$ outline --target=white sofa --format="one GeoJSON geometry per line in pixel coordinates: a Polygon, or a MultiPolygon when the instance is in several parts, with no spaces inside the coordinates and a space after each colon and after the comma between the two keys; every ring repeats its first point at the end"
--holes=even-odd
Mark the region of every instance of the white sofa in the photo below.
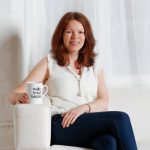
{"type": "MultiPolygon", "coordinates": [[[[24,104],[16,105],[14,108],[14,124],[15,146],[15,150],[49,150],[47,149],[54,150],[88,150],[87,148],[83,148],[67,146],[59,145],[54,145],[50,147],[50,143],[51,135],[50,137],[51,128],[50,111],[49,106],[50,108],[50,103],[45,98],[44,102],[45,101],[43,105],[32,105],[24,104]]],[[[117,89],[112,88],[114,89],[109,89],[110,95],[110,110],[119,110],[127,112],[130,115],[138,146],[138,150],[149,150],[150,148],[150,133],[149,135],[150,120],[148,120],[148,114],[150,114],[149,105],[150,107],[150,101],[149,103],[150,95],[148,91],[147,90],[149,89],[141,88],[115,88],[117,89]]]]}
{"type": "Polygon", "coordinates": [[[59,150],[87,150],[89,149],[81,148],[77,148],[69,146],[67,146],[55,145],[50,147],[50,141],[51,137],[50,133],[51,125],[50,114],[50,110],[48,106],[44,105],[21,104],[15,106],[14,116],[15,116],[14,120],[15,146],[15,150],[59,150]]]}

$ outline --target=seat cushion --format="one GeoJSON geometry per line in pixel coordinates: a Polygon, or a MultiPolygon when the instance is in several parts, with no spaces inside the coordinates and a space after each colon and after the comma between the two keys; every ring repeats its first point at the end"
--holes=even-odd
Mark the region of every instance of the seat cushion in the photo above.
{"type": "Polygon", "coordinates": [[[139,141],[137,142],[138,148],[140,150],[150,150],[150,141],[139,141]]]}
{"type": "Polygon", "coordinates": [[[57,145],[52,145],[50,148],[50,150],[91,150],[93,149],[85,148],[77,147],[71,146],[57,145]]]}
{"type": "Polygon", "coordinates": [[[15,150],[47,150],[49,149],[50,141],[50,129],[51,125],[50,120],[50,111],[49,107],[45,105],[27,104],[19,104],[14,107],[14,126],[15,144],[15,150]]]}

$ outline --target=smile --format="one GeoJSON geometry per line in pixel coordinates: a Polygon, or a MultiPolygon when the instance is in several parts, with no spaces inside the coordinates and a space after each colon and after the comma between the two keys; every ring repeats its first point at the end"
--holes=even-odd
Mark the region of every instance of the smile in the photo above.
{"type": "Polygon", "coordinates": [[[76,41],[72,41],[70,42],[69,42],[71,46],[76,46],[80,44],[80,42],[76,41]]]}

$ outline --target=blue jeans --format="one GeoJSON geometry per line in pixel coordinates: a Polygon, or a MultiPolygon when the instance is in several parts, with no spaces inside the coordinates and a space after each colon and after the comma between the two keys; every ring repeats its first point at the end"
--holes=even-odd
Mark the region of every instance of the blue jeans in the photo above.
{"type": "Polygon", "coordinates": [[[106,111],[108,112],[103,112],[89,113],[81,115],[75,122],[72,126],[71,124],[68,128],[63,128],[61,124],[62,122],[62,118],[60,114],[54,115],[52,118],[52,139],[51,144],[65,145],[74,146],[84,147],[91,148],[95,150],[137,150],[136,142],[129,117],[126,113],[117,111],[106,111]]]}

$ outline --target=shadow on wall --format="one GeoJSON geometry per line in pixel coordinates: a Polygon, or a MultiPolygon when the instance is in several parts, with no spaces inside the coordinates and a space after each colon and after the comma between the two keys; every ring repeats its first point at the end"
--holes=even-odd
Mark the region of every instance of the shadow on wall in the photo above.
{"type": "Polygon", "coordinates": [[[22,54],[22,50],[21,41],[18,35],[16,34],[10,34],[4,37],[6,38],[2,39],[1,37],[0,42],[0,86],[0,94],[4,95],[9,93],[18,83],[19,82],[21,77],[21,73],[22,61],[21,62],[22,54]]]}

